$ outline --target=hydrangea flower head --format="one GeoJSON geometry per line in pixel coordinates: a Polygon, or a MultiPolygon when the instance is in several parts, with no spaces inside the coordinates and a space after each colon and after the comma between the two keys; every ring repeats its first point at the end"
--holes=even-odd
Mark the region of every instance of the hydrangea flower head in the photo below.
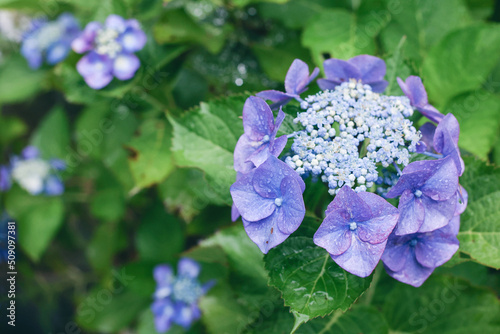
{"type": "Polygon", "coordinates": [[[160,333],[164,333],[170,329],[173,324],[177,324],[187,329],[192,323],[200,318],[201,312],[198,306],[198,302],[201,296],[205,295],[214,284],[213,280],[202,285],[198,279],[201,270],[200,266],[195,260],[184,258],[179,261],[176,276],[171,266],[167,265],[159,265],[154,270],[154,277],[157,283],[157,287],[154,296],[155,300],[151,307],[155,320],[155,324],[156,330],[160,333]]]}
{"type": "Polygon", "coordinates": [[[374,93],[371,86],[353,80],[337,85],[333,91],[327,90],[306,98],[300,107],[306,111],[298,113],[294,122],[302,124],[304,130],[295,133],[291,156],[286,158],[286,162],[301,175],[313,174],[321,177],[323,182],[328,183],[332,195],[345,184],[357,191],[366,191],[378,178],[377,165],[386,167],[394,162],[405,166],[409,163],[410,153],[415,152],[421,136],[407,117],[412,115],[413,111],[406,97],[386,96],[374,93]]]}
{"type": "Polygon", "coordinates": [[[357,193],[347,186],[343,186],[326,211],[326,217],[314,236],[314,243],[328,251],[334,261],[347,271],[361,277],[368,277],[376,266],[384,251],[387,240],[398,220],[398,210],[381,197],[375,194],[366,192],[357,193]]]}
{"type": "Polygon", "coordinates": [[[38,149],[32,146],[28,146],[23,151],[20,157],[16,156],[12,157],[10,165],[1,167],[0,180],[1,190],[5,191],[9,189],[12,182],[16,182],[24,189],[32,195],[46,194],[44,195],[55,196],[64,193],[64,186],[61,180],[56,173],[65,169],[65,164],[62,160],[54,159],[48,161],[41,158],[38,149]]]}
{"type": "Polygon", "coordinates": [[[79,35],[80,31],[79,23],[70,13],[63,13],[54,21],[48,21],[45,19],[37,19],[33,20],[31,29],[25,35],[22,40],[21,53],[27,60],[30,67],[36,69],[40,67],[44,60],[51,65],[57,64],[65,59],[69,53],[72,41],[79,35]]]}
{"type": "Polygon", "coordinates": [[[98,22],[90,22],[79,37],[73,41],[72,46],[74,51],[78,53],[88,53],[81,58],[77,65],[78,72],[83,76],[86,82],[91,88],[100,89],[109,84],[114,77],[120,80],[127,80],[132,78],[140,66],[140,62],[138,58],[134,53],[142,49],[146,42],[146,35],[142,30],[138,21],[134,19],[126,20],[117,15],[110,15],[106,20],[104,25],[98,22]]]}
{"type": "Polygon", "coordinates": [[[382,256],[382,260],[388,274],[399,281],[417,287],[421,286],[426,279],[431,275],[435,268],[447,262],[459,248],[459,242],[457,238],[459,220],[456,219],[448,225],[436,230],[430,232],[410,234],[399,236],[393,233],[389,238],[386,248],[382,256]]]}
{"type": "Polygon", "coordinates": [[[234,204],[242,217],[245,230],[252,241],[265,253],[282,242],[299,227],[305,215],[305,207],[302,194],[305,189],[305,184],[298,174],[283,162],[271,155],[265,162],[255,169],[244,175],[231,186],[230,190],[234,204]]]}
{"type": "Polygon", "coordinates": [[[404,94],[410,99],[411,105],[417,109],[420,113],[432,121],[439,123],[443,119],[444,115],[440,113],[437,109],[428,103],[427,93],[422,82],[421,78],[416,76],[410,76],[404,81],[398,77],[397,80],[404,94]]]}
{"type": "Polygon", "coordinates": [[[249,97],[244,104],[243,113],[243,121],[244,133],[239,139],[236,145],[234,153],[234,168],[237,172],[246,173],[263,163],[267,159],[269,155],[278,156],[286,146],[287,138],[286,134],[276,139],[277,132],[285,116],[284,112],[280,110],[275,121],[272,111],[266,102],[260,98],[256,97],[249,97]]]}
{"type": "Polygon", "coordinates": [[[420,232],[429,232],[447,225],[454,215],[457,203],[458,175],[455,164],[451,157],[447,157],[439,160],[431,160],[417,161],[410,164],[405,168],[397,184],[387,193],[387,197],[392,198],[400,196],[399,203],[400,217],[399,222],[395,230],[395,235],[402,235],[420,232]]]}
{"type": "Polygon", "coordinates": [[[255,95],[264,99],[273,101],[272,109],[282,106],[286,104],[293,99],[301,100],[300,95],[307,90],[307,86],[316,78],[319,73],[319,68],[315,68],[309,76],[309,68],[306,63],[299,59],[295,59],[289,69],[285,79],[285,93],[274,90],[265,90],[255,95]]]}
{"type": "Polygon", "coordinates": [[[373,92],[382,93],[389,83],[384,78],[386,71],[386,64],[382,59],[369,55],[361,55],[352,58],[346,61],[338,59],[328,59],[323,62],[326,79],[318,79],[318,84],[322,90],[333,90],[337,86],[352,79],[359,81],[363,84],[370,85],[373,92]]]}

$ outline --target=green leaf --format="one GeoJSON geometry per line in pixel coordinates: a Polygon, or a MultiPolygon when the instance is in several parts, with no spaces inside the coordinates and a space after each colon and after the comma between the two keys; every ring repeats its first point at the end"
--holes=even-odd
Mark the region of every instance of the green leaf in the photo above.
{"type": "Polygon", "coordinates": [[[181,223],[174,217],[166,213],[161,206],[156,206],[148,212],[148,214],[143,218],[140,226],[137,232],[135,240],[138,252],[142,260],[160,263],[175,259],[176,255],[182,251],[184,247],[184,238],[181,223]]]}
{"type": "Polygon", "coordinates": [[[399,333],[426,333],[430,334],[453,333],[478,333],[489,334],[498,333],[500,329],[500,302],[492,292],[474,287],[465,281],[456,278],[434,275],[429,279],[418,289],[401,283],[386,296],[386,302],[383,307],[383,312],[392,332],[399,333]]]}
{"type": "Polygon", "coordinates": [[[460,251],[467,253],[476,261],[482,264],[498,269],[500,269],[500,192],[497,188],[500,183],[500,169],[487,165],[479,160],[469,158],[465,160],[465,171],[460,181],[464,188],[468,191],[469,197],[468,205],[465,211],[461,216],[461,222],[460,231],[458,236],[460,243],[460,251]]]}
{"type": "Polygon", "coordinates": [[[97,172],[99,173],[96,179],[95,186],[96,191],[91,198],[90,207],[91,213],[97,218],[108,221],[118,221],[125,213],[125,193],[123,188],[114,175],[108,170],[101,167],[97,172]]]}
{"type": "Polygon", "coordinates": [[[64,207],[61,197],[32,196],[27,193],[16,186],[10,190],[6,197],[6,201],[5,205],[7,211],[17,224],[18,241],[20,246],[27,255],[34,261],[38,261],[52,240],[63,221],[64,213],[64,207]]]}
{"type": "Polygon", "coordinates": [[[31,144],[37,147],[40,151],[42,156],[47,159],[54,158],[65,159],[70,149],[70,138],[68,118],[64,109],[60,107],[55,107],[42,121],[37,130],[33,134],[31,140],[31,144]]]}
{"type": "Polygon", "coordinates": [[[266,268],[269,272],[270,284],[281,290],[286,306],[290,306],[291,310],[312,318],[327,315],[338,309],[347,310],[364,291],[368,288],[372,277],[361,278],[346,272],[335,263],[327,252],[322,248],[315,246],[311,238],[301,237],[290,237],[284,243],[273,249],[265,256],[266,268]]]}
{"type": "Polygon", "coordinates": [[[351,309],[343,314],[342,311],[338,310],[331,316],[320,319],[315,319],[300,327],[295,333],[298,334],[357,334],[361,333],[366,334],[380,334],[389,332],[387,323],[381,313],[376,308],[367,306],[356,305],[351,309]]]}
{"type": "Polygon", "coordinates": [[[95,270],[101,273],[107,271],[111,267],[115,253],[127,246],[127,237],[122,227],[116,222],[104,222],[95,231],[91,241],[86,250],[87,257],[95,270]]]}
{"type": "Polygon", "coordinates": [[[286,27],[290,29],[299,29],[303,27],[315,16],[327,8],[335,7],[333,6],[337,5],[328,0],[291,0],[286,5],[282,5],[274,3],[265,3],[259,4],[259,12],[262,17],[268,19],[272,19],[281,22],[286,27]]]}
{"type": "Polygon", "coordinates": [[[4,116],[0,114],[0,144],[5,145],[11,141],[20,137],[27,132],[27,127],[25,123],[20,119],[16,117],[10,116],[4,116]]]}
{"type": "Polygon", "coordinates": [[[484,90],[479,89],[474,92],[461,95],[451,99],[443,110],[443,113],[453,113],[459,122],[460,126],[460,135],[459,146],[483,159],[486,159],[494,144],[499,135],[500,127],[500,98],[484,90]]]}
{"type": "Polygon", "coordinates": [[[147,119],[139,128],[139,134],[128,143],[127,147],[131,154],[129,160],[130,169],[135,180],[135,186],[140,189],[151,186],[164,180],[174,169],[174,163],[172,160],[170,149],[171,143],[171,126],[166,121],[151,119],[147,119]]]}
{"type": "Polygon", "coordinates": [[[395,48],[399,40],[403,36],[407,36],[407,42],[405,46],[405,55],[409,58],[420,61],[424,58],[428,50],[450,32],[459,28],[466,26],[470,21],[469,15],[465,6],[461,0],[445,0],[441,1],[425,0],[407,0],[394,5],[388,6],[388,11],[394,21],[384,32],[382,40],[386,49],[391,50],[395,48]]]}
{"type": "Polygon", "coordinates": [[[19,102],[28,99],[37,93],[43,86],[43,82],[45,78],[45,72],[41,70],[36,71],[29,68],[27,62],[19,54],[8,58],[0,63],[0,104],[19,102]]]}
{"type": "Polygon", "coordinates": [[[430,100],[442,105],[452,97],[461,93],[479,88],[500,58],[500,25],[479,25],[452,32],[431,49],[423,64],[423,78],[430,100]]]}
{"type": "Polygon", "coordinates": [[[229,188],[236,178],[236,173],[233,168],[233,153],[237,140],[243,132],[240,117],[245,99],[241,96],[235,96],[206,103],[202,103],[200,107],[190,111],[177,118],[168,116],[173,128],[172,151],[176,164],[181,167],[187,167],[198,168],[205,172],[206,178],[216,196],[223,199],[229,206],[232,202],[229,192],[229,188]]]}
{"type": "Polygon", "coordinates": [[[311,49],[313,58],[317,65],[322,65],[324,58],[323,54],[328,54],[333,58],[347,59],[360,54],[373,54],[375,51],[375,45],[374,38],[379,30],[366,30],[363,22],[359,22],[356,16],[345,10],[339,9],[335,10],[325,10],[320,14],[312,19],[303,31],[302,40],[303,45],[311,49]]]}
{"type": "Polygon", "coordinates": [[[176,213],[180,215],[182,219],[188,222],[192,221],[197,214],[209,204],[224,205],[225,201],[214,193],[206,180],[202,171],[194,168],[178,168],[171,173],[167,179],[158,186],[161,197],[168,210],[172,213],[176,213]]]}
{"type": "Polygon", "coordinates": [[[403,79],[407,78],[411,73],[409,67],[404,63],[403,58],[402,49],[406,42],[406,37],[402,37],[397,46],[395,50],[390,58],[386,59],[387,71],[386,77],[389,83],[385,91],[386,94],[391,96],[398,95],[403,95],[402,91],[397,82],[397,78],[399,77],[403,79]]]}

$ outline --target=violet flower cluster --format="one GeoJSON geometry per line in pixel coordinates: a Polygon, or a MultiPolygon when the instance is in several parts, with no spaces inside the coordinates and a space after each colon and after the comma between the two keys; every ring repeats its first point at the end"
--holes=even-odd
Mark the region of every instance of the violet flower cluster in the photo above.
{"type": "Polygon", "coordinates": [[[0,191],[5,191],[9,190],[14,182],[22,188],[32,195],[42,195],[54,196],[61,195],[64,191],[64,185],[58,173],[66,169],[64,161],[57,159],[46,160],[41,157],[38,148],[31,146],[27,146],[22,152],[20,156],[12,156],[9,164],[5,166],[0,166],[0,191]]]}
{"type": "Polygon", "coordinates": [[[63,13],[55,21],[49,21],[44,18],[36,19],[31,22],[31,27],[23,36],[21,48],[21,53],[26,59],[30,67],[37,70],[42,64],[44,60],[50,65],[56,64],[64,60],[68,55],[71,50],[71,43],[80,33],[80,29],[78,21],[70,13],[63,13]]]}
{"type": "Polygon", "coordinates": [[[120,80],[128,80],[133,78],[141,63],[135,53],[143,48],[147,38],[138,21],[134,19],[127,20],[117,15],[109,15],[104,24],[97,22],[89,22],[82,32],[78,23],[72,15],[64,13],[57,20],[49,22],[45,19],[33,19],[32,28],[24,35],[21,51],[22,55],[26,58],[30,66],[35,69],[39,68],[45,59],[48,64],[53,65],[64,60],[72,49],[76,52],[84,55],[77,64],[77,70],[83,77],[86,83],[93,89],[100,89],[108,85],[114,77],[120,80]]]}
{"type": "Polygon", "coordinates": [[[325,212],[325,218],[313,238],[316,245],[326,249],[336,263],[345,270],[360,277],[369,276],[381,259],[389,275],[402,282],[418,287],[427,279],[434,269],[449,260],[458,249],[458,233],[461,214],[467,206],[467,192],[458,184],[465,167],[458,148],[459,124],[453,114],[443,115],[428,102],[427,94],[420,78],[412,76],[403,81],[398,77],[398,82],[405,96],[388,96],[382,94],[389,83],[384,79],[386,68],[384,60],[368,55],[361,55],[348,60],[330,59],[324,62],[326,78],[317,80],[322,91],[304,98],[300,96],[319,72],[316,68],[310,76],[308,66],[300,60],[295,60],[287,73],[284,92],[264,91],[248,99],[243,110],[244,132],[234,150],[234,166],[238,177],[230,190],[233,200],[233,221],[241,215],[247,234],[264,253],[281,243],[300,226],[306,211],[302,195],[305,187],[301,177],[313,176],[327,184],[331,195],[336,195],[325,212]],[[293,120],[301,130],[276,137],[285,114],[280,108],[294,98],[303,110],[293,120]],[[415,110],[430,120],[418,130],[409,118],[415,110]],[[291,149],[279,159],[288,139],[293,139],[291,149]],[[398,198],[399,204],[396,209],[386,198],[398,198]],[[271,109],[280,107],[275,121],[271,109]],[[273,101],[271,108],[261,98],[273,101]]]}
{"type": "Polygon", "coordinates": [[[195,260],[184,258],[178,262],[177,275],[174,275],[173,268],[169,265],[158,265],[154,270],[154,278],[157,282],[157,286],[154,295],[155,300],[151,307],[153,313],[156,330],[160,333],[164,333],[168,331],[173,324],[177,324],[187,329],[197,320],[201,317],[201,312],[198,306],[199,299],[214,285],[213,281],[203,284],[200,283],[198,277],[202,268],[195,260]]]}

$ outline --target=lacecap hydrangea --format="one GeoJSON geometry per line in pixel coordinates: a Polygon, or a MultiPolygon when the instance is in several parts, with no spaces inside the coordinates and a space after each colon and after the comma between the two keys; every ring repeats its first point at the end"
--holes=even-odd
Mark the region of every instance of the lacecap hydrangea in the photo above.
{"type": "Polygon", "coordinates": [[[114,77],[120,80],[128,80],[132,78],[140,66],[140,60],[134,53],[139,51],[144,47],[147,38],[138,21],[134,19],[127,20],[117,15],[113,14],[108,16],[104,24],[97,22],[89,22],[79,37],[72,42],[72,47],[74,51],[81,54],[86,53],[77,64],[77,70],[83,77],[85,81],[91,88],[100,89],[108,85],[114,77]]]}
{"type": "Polygon", "coordinates": [[[201,271],[201,267],[199,263],[189,258],[183,258],[178,263],[176,276],[172,267],[166,264],[156,266],[153,273],[154,278],[157,284],[156,290],[154,294],[154,301],[151,307],[154,317],[155,327],[158,333],[165,333],[175,324],[179,325],[187,329],[196,321],[201,317],[201,311],[198,306],[199,299],[208,292],[215,282],[211,281],[202,284],[198,277],[201,271]]]}
{"type": "Polygon", "coordinates": [[[248,235],[264,253],[281,243],[300,226],[305,214],[305,204],[302,196],[305,186],[302,177],[324,182],[333,198],[325,213],[325,218],[313,238],[315,244],[327,250],[335,262],[346,271],[361,277],[370,276],[381,258],[389,275],[402,282],[419,287],[435,268],[448,261],[458,248],[457,236],[461,214],[467,205],[467,192],[459,184],[459,177],[465,169],[458,146],[459,124],[452,114],[444,115],[429,103],[422,79],[412,75],[405,80],[397,79],[405,96],[391,96],[383,94],[389,83],[385,80],[386,66],[382,59],[368,55],[360,55],[348,60],[328,59],[324,64],[326,77],[317,81],[322,91],[305,97],[301,96],[318,74],[318,68],[310,74],[307,64],[298,59],[293,62],[285,78],[285,92],[271,90],[260,92],[246,101],[243,111],[244,132],[234,150],[234,167],[237,173],[237,180],[230,189],[233,200],[232,219],[236,220],[240,215],[248,235]],[[301,110],[292,121],[297,125],[294,132],[276,136],[285,116],[281,107],[295,99],[301,110]],[[412,121],[415,110],[430,121],[418,129],[412,121]],[[399,200],[398,208],[389,203],[388,197],[399,200]],[[292,141],[290,151],[283,152],[288,140],[292,141]],[[271,108],[280,108],[275,119],[271,108]],[[273,102],[270,107],[264,100],[273,102]]]}
{"type": "Polygon", "coordinates": [[[57,159],[53,159],[47,160],[41,157],[39,150],[33,146],[28,146],[22,152],[20,156],[12,156],[9,164],[4,166],[0,166],[0,191],[5,191],[9,190],[14,182],[22,188],[32,195],[41,195],[54,196],[61,195],[64,191],[64,185],[59,175],[61,171],[67,169],[64,161],[57,159]]]}

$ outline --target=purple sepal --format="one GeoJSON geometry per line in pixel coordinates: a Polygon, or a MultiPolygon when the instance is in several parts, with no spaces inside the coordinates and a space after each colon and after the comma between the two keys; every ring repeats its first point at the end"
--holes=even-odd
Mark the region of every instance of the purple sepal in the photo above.
{"type": "Polygon", "coordinates": [[[462,175],[465,167],[463,159],[461,158],[460,151],[458,146],[459,134],[460,130],[458,121],[453,114],[447,114],[440,122],[437,127],[435,131],[433,142],[434,149],[439,153],[443,154],[443,156],[450,156],[456,164],[456,166],[460,177],[462,175]]]}
{"type": "Polygon", "coordinates": [[[0,191],[6,191],[10,189],[11,185],[10,171],[8,167],[4,166],[0,166],[0,191]]]}
{"type": "Polygon", "coordinates": [[[428,99],[426,91],[422,82],[421,78],[417,76],[410,76],[404,81],[398,77],[397,81],[403,92],[409,99],[412,106],[417,109],[420,113],[432,121],[438,123],[444,118],[444,115],[438,111],[438,110],[428,103],[428,99]]]}

